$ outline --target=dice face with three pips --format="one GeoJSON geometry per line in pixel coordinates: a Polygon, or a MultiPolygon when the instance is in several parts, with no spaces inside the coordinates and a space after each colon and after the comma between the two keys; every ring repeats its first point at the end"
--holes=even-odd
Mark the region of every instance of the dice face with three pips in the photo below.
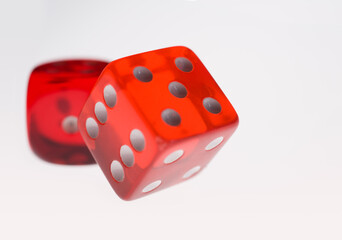
{"type": "Polygon", "coordinates": [[[234,132],[238,124],[238,117],[234,109],[222,91],[197,56],[189,49],[185,47],[171,47],[126,57],[112,62],[102,72],[82,110],[78,119],[78,127],[83,138],[90,151],[101,168],[112,187],[122,199],[130,200],[145,196],[150,193],[163,189],[188,179],[203,169],[234,132]]]}
{"type": "Polygon", "coordinates": [[[94,85],[103,69],[109,63],[95,60],[65,60],[48,63],[38,66],[32,71],[28,85],[27,98],[27,120],[28,136],[31,147],[36,154],[41,158],[46,161],[54,163],[70,165],[79,165],[95,163],[92,156],[78,131],[77,122],[78,116],[94,85]]]}

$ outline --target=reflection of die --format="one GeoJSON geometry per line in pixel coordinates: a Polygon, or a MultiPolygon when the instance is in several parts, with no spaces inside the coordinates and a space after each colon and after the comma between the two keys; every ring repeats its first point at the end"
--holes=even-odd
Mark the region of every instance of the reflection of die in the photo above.
{"type": "Polygon", "coordinates": [[[192,176],[207,165],[207,164],[233,133],[238,124],[238,117],[231,104],[197,56],[190,49],[183,47],[173,47],[139,54],[114,61],[105,68],[84,106],[78,120],[79,130],[87,145],[110,183],[119,196],[126,200],[130,200],[141,197],[150,192],[166,188],[192,176]]]}
{"type": "Polygon", "coordinates": [[[44,160],[55,163],[68,164],[82,164],[93,163],[94,161],[81,136],[78,131],[77,124],[77,118],[82,108],[101,72],[107,64],[106,62],[89,60],[69,60],[67,61],[59,61],[41,65],[35,68],[30,77],[27,96],[27,119],[28,135],[31,146],[34,152],[44,160]]]}

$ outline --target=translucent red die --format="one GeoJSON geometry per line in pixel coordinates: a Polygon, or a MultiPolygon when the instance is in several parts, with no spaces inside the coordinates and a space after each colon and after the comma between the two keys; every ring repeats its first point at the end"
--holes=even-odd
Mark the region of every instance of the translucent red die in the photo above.
{"type": "Polygon", "coordinates": [[[122,199],[129,200],[135,199],[184,181],[203,169],[234,132],[238,124],[238,115],[224,94],[198,57],[190,49],[183,47],[171,47],[126,57],[109,63],[100,76],[82,110],[78,119],[78,126],[83,139],[111,185],[116,192],[122,199]]]}
{"type": "Polygon", "coordinates": [[[80,112],[94,85],[107,62],[92,60],[68,60],[66,61],[57,61],[41,65],[35,68],[31,74],[28,85],[27,100],[27,118],[28,136],[31,147],[38,156],[47,161],[55,163],[76,165],[94,163],[94,161],[79,132],[77,126],[77,119],[80,112]]]}

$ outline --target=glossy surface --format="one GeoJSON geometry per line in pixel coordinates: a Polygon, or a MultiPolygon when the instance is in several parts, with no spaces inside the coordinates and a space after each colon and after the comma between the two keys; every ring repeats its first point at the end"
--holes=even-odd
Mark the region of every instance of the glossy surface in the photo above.
{"type": "Polygon", "coordinates": [[[77,126],[77,119],[80,112],[94,85],[103,69],[107,64],[106,62],[89,60],[68,60],[49,63],[41,65],[35,68],[31,74],[28,86],[27,97],[27,120],[28,136],[30,144],[34,152],[41,158],[46,161],[55,163],[76,165],[94,163],[94,161],[82,138],[79,133],[77,126]]]}
{"type": "Polygon", "coordinates": [[[81,134],[90,150],[110,183],[119,196],[126,200],[130,200],[141,197],[173,185],[191,177],[203,169],[234,132],[238,124],[238,117],[231,104],[197,56],[190,49],[183,47],[171,47],[127,57],[112,62],[105,68],[79,116],[78,124],[81,134]],[[116,91],[116,105],[111,108],[106,105],[108,120],[103,124],[96,120],[99,131],[97,137],[90,137],[86,127],[86,121],[90,118],[97,119],[93,107],[99,102],[105,103],[104,89],[111,85],[116,91]],[[125,165],[120,155],[120,150],[125,144],[133,150],[134,163],[130,166],[125,165]],[[174,81],[179,84],[170,87],[174,81]]]}

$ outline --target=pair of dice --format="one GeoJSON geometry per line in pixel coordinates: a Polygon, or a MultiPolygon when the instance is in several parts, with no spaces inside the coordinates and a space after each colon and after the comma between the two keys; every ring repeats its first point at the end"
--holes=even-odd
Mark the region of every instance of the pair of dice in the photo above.
{"type": "Polygon", "coordinates": [[[197,56],[187,47],[171,47],[126,57],[109,63],[89,60],[78,60],[49,63],[35,68],[30,77],[27,99],[27,114],[28,134],[31,146],[36,154],[47,161],[64,164],[89,164],[96,160],[115,192],[124,200],[132,200],[165,188],[190,178],[203,169],[234,132],[238,124],[238,115],[220,88],[197,56]]]}

